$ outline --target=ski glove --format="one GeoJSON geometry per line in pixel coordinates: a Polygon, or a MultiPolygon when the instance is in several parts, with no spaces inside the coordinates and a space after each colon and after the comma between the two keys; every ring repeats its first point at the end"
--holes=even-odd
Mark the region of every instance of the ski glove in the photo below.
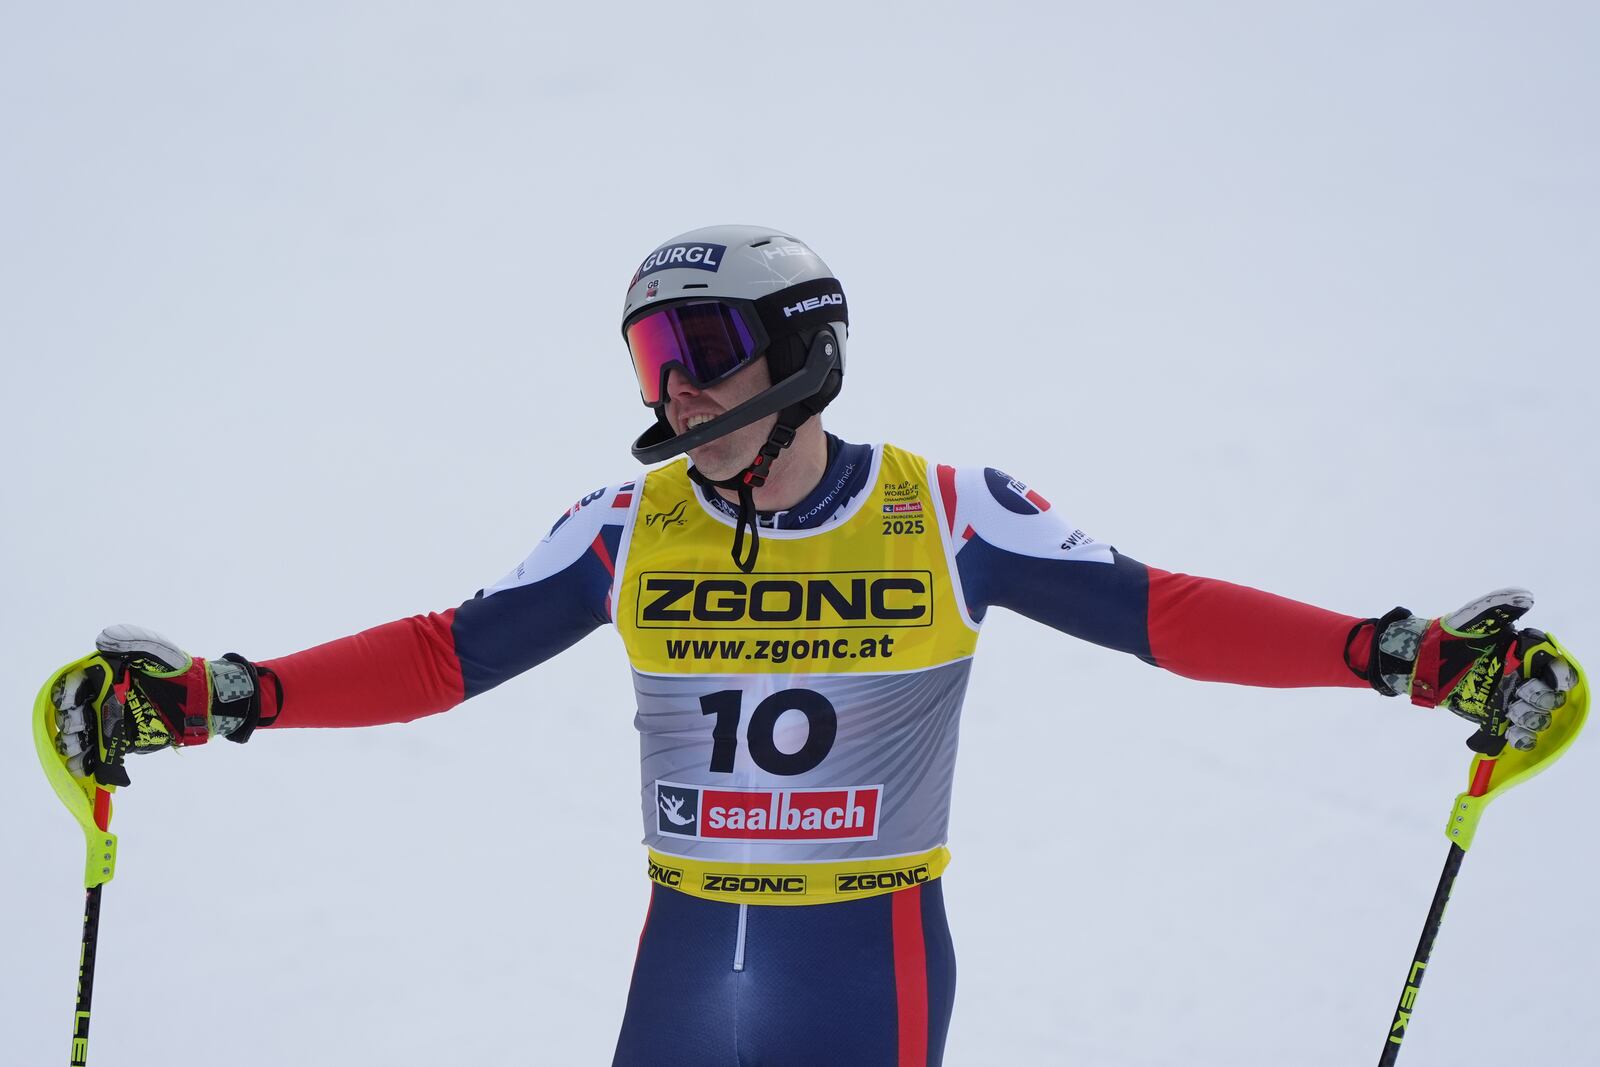
{"type": "Polygon", "coordinates": [[[1381,618],[1365,620],[1351,632],[1351,644],[1364,627],[1371,627],[1371,647],[1365,671],[1351,667],[1386,697],[1407,693],[1414,704],[1426,707],[1443,706],[1474,723],[1488,738],[1502,738],[1520,751],[1533,748],[1578,679],[1572,664],[1553,650],[1544,633],[1533,629],[1516,630],[1515,624],[1533,605],[1533,595],[1525,590],[1508,587],[1479,597],[1450,615],[1429,620],[1398,607],[1381,618]]]}
{"type": "Polygon", "coordinates": [[[110,693],[99,708],[92,701],[104,682],[99,665],[90,667],[82,676],[65,680],[55,695],[58,747],[71,773],[81,777],[92,775],[104,785],[128,785],[128,777],[122,765],[125,755],[200,744],[218,734],[243,743],[258,725],[269,725],[274,716],[263,718],[262,679],[276,680],[275,676],[233,653],[212,661],[193,658],[161,635],[134,625],[116,625],[101,631],[95,645],[113,673],[110,693]]]}

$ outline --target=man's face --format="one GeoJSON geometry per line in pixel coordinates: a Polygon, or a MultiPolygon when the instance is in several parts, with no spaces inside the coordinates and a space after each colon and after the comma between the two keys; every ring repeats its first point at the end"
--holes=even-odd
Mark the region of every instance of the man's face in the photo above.
{"type": "MultiPolygon", "coordinates": [[[[771,379],[765,358],[760,358],[723,380],[703,389],[696,387],[676,367],[668,371],[666,417],[675,433],[682,434],[690,425],[723,414],[770,387],[771,379]]],[[[690,451],[689,455],[697,469],[708,478],[719,480],[737,475],[756,457],[777,419],[777,414],[772,414],[690,451]]]]}

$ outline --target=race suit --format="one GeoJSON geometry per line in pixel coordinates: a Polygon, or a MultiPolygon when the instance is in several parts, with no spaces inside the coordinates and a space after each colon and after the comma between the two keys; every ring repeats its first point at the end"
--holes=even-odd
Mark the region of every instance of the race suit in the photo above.
{"type": "Polygon", "coordinates": [[[829,436],[827,472],[804,502],[763,519],[758,566],[746,575],[729,558],[735,508],[690,480],[684,458],[580,498],[516,570],[451,611],[405,619],[265,664],[277,674],[284,692],[275,727],[348,726],[403,721],[444,710],[551,657],[606,622],[618,627],[632,666],[640,747],[640,799],[652,895],[613,1065],[939,1065],[954,996],[955,964],[938,882],[950,859],[946,838],[961,708],[982,619],[997,605],[1188,677],[1265,686],[1365,686],[1360,620],[1239,586],[1150,568],[1082,532],[1036,490],[995,468],[939,466],[894,446],[851,445],[829,436]]]}

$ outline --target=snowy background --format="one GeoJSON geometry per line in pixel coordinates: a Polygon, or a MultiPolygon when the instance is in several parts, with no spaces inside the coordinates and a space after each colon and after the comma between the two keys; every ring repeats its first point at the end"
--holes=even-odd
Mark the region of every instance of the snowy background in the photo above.
{"type": "MultiPolygon", "coordinates": [[[[36,768],[26,718],[37,684],[111,621],[143,622],[202,654],[278,655],[402,615],[451,606],[511,568],[580,494],[636,470],[626,444],[647,424],[616,328],[627,277],[658,240],[727,220],[791,228],[846,281],[853,316],[848,387],[826,422],[849,439],[889,439],[948,462],[998,464],[1037,487],[1083,528],[1148,563],[1232,579],[1365,616],[1400,603],[1435,614],[1504,583],[1534,588],[1539,622],[1600,665],[1595,539],[1597,450],[1588,429],[1598,347],[1600,16],[1587,4],[602,4],[9,4],[0,10],[0,356],[3,360],[0,703],[13,710],[0,755],[0,1061],[65,1061],[80,919],[81,838],[36,768]]],[[[1466,773],[1465,724],[1356,691],[1281,693],[1190,683],[998,612],[987,624],[963,727],[947,895],[962,970],[948,1064],[1347,1066],[1375,1061],[1446,848],[1441,822],[1466,773]]],[[[464,708],[406,728],[289,732],[137,760],[117,808],[120,872],[106,892],[91,1061],[103,1065],[608,1064],[646,898],[628,674],[611,631],[464,708]]],[[[1592,730],[1557,769],[1495,804],[1464,867],[1402,1063],[1600,1064],[1591,1018],[1600,954],[1590,796],[1599,742],[1592,730]]]]}

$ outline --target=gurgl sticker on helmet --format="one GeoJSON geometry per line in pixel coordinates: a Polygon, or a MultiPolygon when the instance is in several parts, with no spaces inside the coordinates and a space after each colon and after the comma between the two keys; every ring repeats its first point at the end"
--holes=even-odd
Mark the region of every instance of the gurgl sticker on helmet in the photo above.
{"type": "Polygon", "coordinates": [[[647,275],[666,269],[690,268],[714,272],[719,270],[726,251],[726,245],[710,243],[681,243],[661,247],[652,252],[641,264],[630,283],[630,287],[647,275]]]}

